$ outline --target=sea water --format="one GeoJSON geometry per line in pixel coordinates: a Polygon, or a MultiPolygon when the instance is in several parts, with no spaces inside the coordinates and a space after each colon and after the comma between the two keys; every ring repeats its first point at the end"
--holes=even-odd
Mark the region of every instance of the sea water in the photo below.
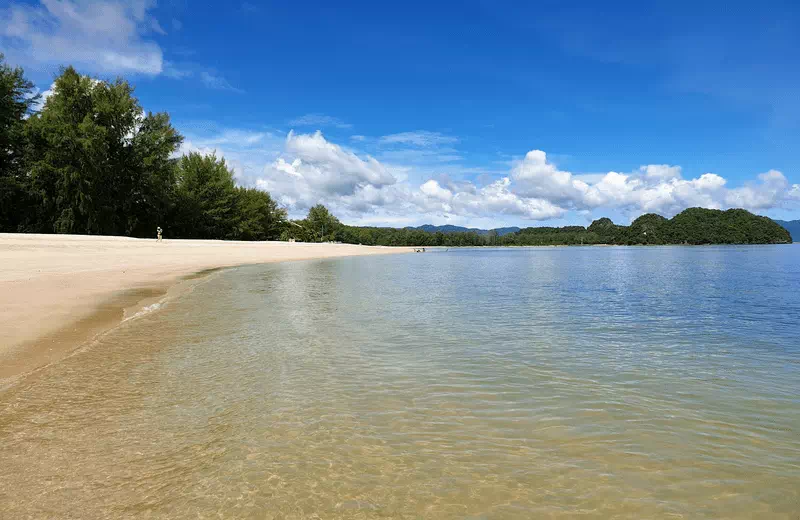
{"type": "Polygon", "coordinates": [[[597,247],[435,250],[420,254],[361,257],[241,267],[216,273],[186,294],[123,324],[68,358],[24,378],[0,394],[0,518],[593,518],[800,519],[800,246],[723,247],[597,247]]]}

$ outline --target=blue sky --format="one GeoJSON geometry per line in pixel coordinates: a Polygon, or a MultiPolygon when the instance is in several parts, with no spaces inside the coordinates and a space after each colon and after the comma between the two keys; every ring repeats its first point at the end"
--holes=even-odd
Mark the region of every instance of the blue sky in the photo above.
{"type": "Polygon", "coordinates": [[[585,223],[604,215],[623,223],[650,210],[669,216],[688,206],[741,207],[779,218],[800,218],[800,94],[800,8],[789,2],[665,2],[655,7],[646,2],[586,3],[544,2],[349,2],[345,8],[330,2],[205,2],[199,6],[186,1],[83,2],[74,0],[13,1],[0,11],[0,48],[10,62],[20,65],[45,93],[60,65],[73,64],[81,72],[108,79],[121,74],[135,84],[144,109],[169,112],[186,139],[183,151],[215,152],[228,160],[241,184],[267,189],[298,217],[313,203],[323,202],[348,223],[403,225],[433,222],[486,226],[585,223]]]}

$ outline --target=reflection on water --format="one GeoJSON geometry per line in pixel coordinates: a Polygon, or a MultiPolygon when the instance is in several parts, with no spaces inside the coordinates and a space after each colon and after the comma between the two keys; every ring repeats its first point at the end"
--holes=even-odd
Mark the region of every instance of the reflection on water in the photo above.
{"type": "Polygon", "coordinates": [[[3,518],[116,518],[120,517],[339,518],[797,518],[800,502],[800,348],[796,337],[800,312],[800,246],[703,248],[593,248],[457,251],[254,266],[222,272],[162,310],[128,322],[83,351],[0,394],[0,514],[3,518]]]}

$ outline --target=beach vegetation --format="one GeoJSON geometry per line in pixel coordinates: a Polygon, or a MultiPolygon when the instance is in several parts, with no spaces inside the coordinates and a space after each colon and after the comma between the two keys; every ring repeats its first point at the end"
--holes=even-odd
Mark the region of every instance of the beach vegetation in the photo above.
{"type": "Polygon", "coordinates": [[[235,185],[233,173],[222,158],[196,153],[178,155],[183,138],[173,126],[167,113],[145,112],[134,94],[134,87],[122,78],[106,81],[82,75],[71,67],[64,68],[56,79],[44,104],[21,69],[8,67],[0,56],[0,159],[0,231],[112,235],[152,237],[160,226],[168,237],[220,239],[263,240],[278,238],[286,221],[286,213],[268,193],[235,185]]]}
{"type": "Polygon", "coordinates": [[[23,224],[32,204],[29,195],[28,184],[22,162],[25,145],[24,132],[26,119],[30,116],[41,97],[31,82],[25,78],[23,70],[19,67],[13,68],[6,64],[0,52],[0,230],[14,230],[23,224]]]}

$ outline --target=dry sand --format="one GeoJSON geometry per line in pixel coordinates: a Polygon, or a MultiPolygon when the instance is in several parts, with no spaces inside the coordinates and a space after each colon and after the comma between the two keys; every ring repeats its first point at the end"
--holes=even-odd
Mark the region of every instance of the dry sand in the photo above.
{"type": "Polygon", "coordinates": [[[116,325],[126,316],[163,297],[169,291],[192,282],[183,281],[205,270],[231,266],[305,259],[410,252],[409,248],[392,248],[337,244],[316,244],[273,242],[243,242],[200,240],[168,240],[158,243],[154,240],[95,236],[0,234],[0,383],[59,359],[95,335],[116,325]]]}

